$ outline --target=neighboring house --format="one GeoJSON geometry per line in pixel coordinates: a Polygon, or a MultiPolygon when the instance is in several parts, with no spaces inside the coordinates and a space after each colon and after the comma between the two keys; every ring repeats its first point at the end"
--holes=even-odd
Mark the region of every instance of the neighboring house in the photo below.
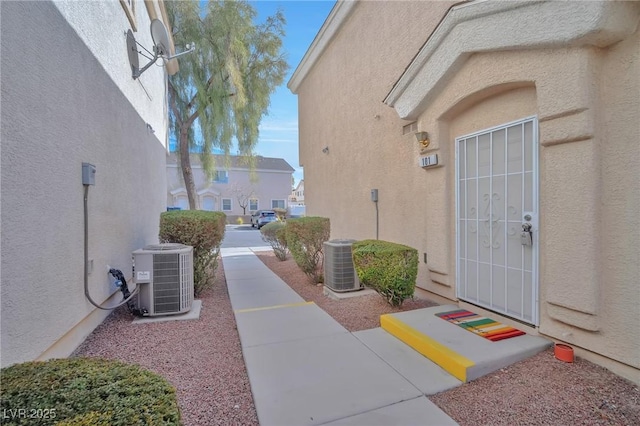
{"type": "MultiPolygon", "coordinates": [[[[209,178],[202,167],[200,158],[200,154],[192,154],[190,158],[199,205],[201,210],[221,211],[229,216],[246,215],[257,210],[277,208],[287,209],[288,197],[291,191],[291,183],[294,170],[284,159],[255,156],[255,167],[253,172],[243,157],[235,156],[230,156],[228,166],[223,155],[214,155],[216,163],[216,169],[213,177],[209,178]]],[[[167,157],[167,205],[187,209],[189,205],[181,169],[177,155],[173,153],[167,157]]]]}
{"type": "Polygon", "coordinates": [[[452,2],[394,2],[338,1],[288,84],[299,100],[300,163],[304,166],[308,214],[331,217],[331,238],[377,238],[406,244],[420,251],[418,286],[440,300],[493,312],[530,326],[529,331],[573,345],[578,353],[640,383],[640,231],[640,125],[640,59],[640,2],[536,2],[472,1],[459,4],[452,2]],[[371,189],[378,189],[378,203],[371,202],[371,189]]]}
{"type": "MultiPolygon", "coordinates": [[[[133,80],[125,32],[132,30],[136,40],[150,50],[153,44],[149,29],[151,20],[156,17],[167,23],[163,1],[51,1],[1,2],[1,132],[2,146],[1,169],[2,228],[1,281],[1,363],[3,367],[19,362],[68,356],[111,311],[98,309],[88,302],[84,293],[84,188],[82,178],[82,162],[91,163],[96,167],[95,185],[89,186],[87,198],[88,232],[88,291],[95,301],[111,307],[122,299],[107,271],[109,266],[120,269],[131,279],[131,251],[158,242],[159,218],[166,205],[167,73],[178,70],[174,59],[166,66],[152,66],[137,80],[133,80]]],[[[140,67],[147,63],[140,57],[140,67]]]]}
{"type": "Polygon", "coordinates": [[[304,206],[304,180],[301,180],[298,184],[292,191],[289,197],[289,202],[290,206],[304,206]]]}

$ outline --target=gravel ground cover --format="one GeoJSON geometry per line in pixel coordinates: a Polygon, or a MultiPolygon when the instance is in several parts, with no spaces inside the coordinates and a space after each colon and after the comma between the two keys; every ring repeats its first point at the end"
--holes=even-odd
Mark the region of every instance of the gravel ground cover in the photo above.
{"type": "Polygon", "coordinates": [[[305,300],[313,302],[328,313],[348,330],[352,332],[379,327],[379,317],[384,314],[412,310],[434,306],[438,304],[424,299],[407,300],[398,308],[391,307],[379,294],[374,294],[339,300],[333,300],[323,294],[323,285],[312,285],[308,278],[298,267],[290,255],[285,261],[278,260],[272,252],[258,252],[258,257],[275,273],[305,300]]]}
{"type": "Polygon", "coordinates": [[[429,398],[461,425],[567,425],[640,425],[640,392],[637,386],[601,367],[579,358],[573,363],[565,363],[555,359],[552,348],[535,356],[456,388],[429,398]]]}
{"type": "MultiPolygon", "coordinates": [[[[131,315],[123,308],[116,309],[86,340],[73,355],[108,358],[138,364],[167,378],[176,388],[184,425],[254,425],[258,423],[234,318],[229,300],[223,268],[220,261],[213,288],[200,296],[203,304],[200,321],[174,321],[162,323],[133,325],[131,315]]],[[[640,425],[640,391],[637,386],[592,363],[578,358],[574,364],[568,364],[555,360],[552,350],[548,350],[536,356],[449,391],[432,396],[431,400],[462,425],[640,425]]],[[[379,315],[400,311],[389,306],[380,296],[374,295],[338,301],[331,300],[322,294],[322,287],[312,286],[291,258],[280,263],[271,252],[259,253],[260,259],[306,300],[313,301],[350,331],[379,327],[379,315]]],[[[429,301],[417,299],[405,302],[400,310],[409,310],[436,305],[429,301]]]]}
{"type": "Polygon", "coordinates": [[[178,400],[184,425],[257,425],[258,422],[234,317],[228,295],[222,262],[218,264],[214,287],[201,294],[202,307],[199,321],[174,321],[146,324],[131,324],[133,317],[124,307],[118,308],[91,334],[73,355],[107,358],[140,365],[163,376],[176,387],[178,400]]]}
{"type": "MultiPolygon", "coordinates": [[[[603,368],[580,358],[570,364],[555,360],[552,348],[533,357],[451,390],[430,397],[429,398],[462,426],[496,425],[636,425],[640,425],[640,390],[637,386],[603,368]]],[[[313,301],[349,330],[354,331],[379,327],[379,315],[399,311],[390,307],[380,296],[374,295],[339,301],[331,300],[322,294],[322,288],[312,285],[290,257],[284,262],[279,261],[271,252],[258,253],[260,259],[306,300],[313,301]]],[[[402,311],[436,305],[429,301],[417,299],[403,303],[402,311]]]]}

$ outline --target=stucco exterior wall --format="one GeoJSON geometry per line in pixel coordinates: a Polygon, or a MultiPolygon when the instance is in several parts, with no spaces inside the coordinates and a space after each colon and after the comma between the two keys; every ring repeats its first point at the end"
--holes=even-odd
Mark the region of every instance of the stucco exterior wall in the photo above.
{"type": "MultiPolygon", "coordinates": [[[[114,13],[114,22],[98,17],[97,5],[102,5],[107,17],[113,5],[121,9],[119,2],[83,2],[89,12],[83,16],[115,30],[114,45],[121,45],[117,55],[108,49],[97,57],[69,22],[75,15],[63,15],[52,2],[1,2],[2,58],[1,176],[2,188],[2,287],[1,366],[28,360],[68,356],[109,312],[96,310],[85,298],[83,287],[83,190],[80,165],[85,161],[96,165],[96,185],[90,187],[88,195],[89,257],[93,266],[89,276],[89,291],[95,301],[103,302],[117,291],[107,273],[107,265],[121,269],[129,279],[131,275],[131,251],[157,241],[159,216],[166,206],[166,176],[162,113],[165,100],[162,90],[164,75],[155,71],[143,83],[155,98],[142,101],[146,106],[133,105],[122,89],[129,69],[123,32],[130,27],[114,13]],[[124,70],[119,84],[105,69],[119,65],[124,70]],[[146,129],[149,121],[156,130],[154,135],[146,129]]],[[[140,7],[138,17],[141,27],[146,26],[144,9],[140,7]]],[[[88,28],[90,21],[84,21],[74,26],[88,28]]],[[[139,83],[131,81],[132,90],[139,90],[139,83]]]]}
{"type": "MultiPolygon", "coordinates": [[[[157,138],[166,148],[168,141],[168,120],[166,99],[168,87],[165,83],[165,68],[160,66],[152,66],[136,80],[132,80],[126,49],[126,31],[131,29],[137,42],[149,50],[153,45],[150,30],[151,21],[144,0],[133,0],[136,27],[132,27],[120,1],[83,1],[53,0],[54,4],[64,18],[95,57],[100,59],[100,65],[133,107],[144,120],[151,125],[157,138]]],[[[161,17],[160,7],[155,0],[149,3],[154,10],[156,16],[161,17]]],[[[140,55],[140,68],[149,61],[140,55]]],[[[163,60],[158,60],[157,65],[161,64],[163,60]]]]}
{"type": "MultiPolygon", "coordinates": [[[[215,198],[215,211],[222,211],[222,199],[231,199],[232,210],[223,212],[228,215],[239,215],[250,214],[250,208],[248,204],[245,213],[239,204],[238,195],[254,194],[251,198],[258,199],[258,210],[272,209],[272,200],[284,200],[285,209],[288,205],[288,198],[291,193],[292,172],[255,169],[256,180],[252,180],[248,169],[232,168],[228,169],[228,183],[211,183],[204,172],[201,166],[192,164],[194,179],[196,190],[201,198],[200,203],[201,208],[205,208],[201,197],[206,196],[215,198]]],[[[167,206],[178,206],[178,197],[186,198],[182,174],[177,164],[167,164],[167,206]]]]}
{"type": "MultiPolygon", "coordinates": [[[[534,115],[539,120],[539,320],[539,333],[600,355],[596,360],[640,383],[640,330],[637,326],[640,240],[638,212],[640,200],[640,159],[638,152],[640,105],[640,41],[637,27],[638,5],[620,4],[607,11],[603,31],[574,36],[571,25],[581,26],[582,18],[554,34],[532,35],[531,44],[491,51],[488,40],[478,40],[468,45],[461,42],[497,25],[491,16],[484,22],[472,19],[452,28],[448,36],[432,32],[448,6],[431,2],[426,6],[433,15],[427,18],[416,1],[405,5],[358,3],[325,52],[308,73],[298,89],[300,109],[300,158],[305,170],[307,212],[332,218],[332,238],[375,238],[375,206],[369,199],[370,188],[379,188],[380,239],[402,242],[428,254],[427,264],[420,262],[417,285],[434,294],[456,300],[455,201],[455,137],[534,115]],[[431,141],[428,154],[438,154],[440,167],[424,170],[417,166],[421,154],[413,133],[402,136],[400,115],[417,119],[417,129],[429,132],[431,141]],[[380,102],[406,68],[416,76],[397,100],[396,117],[378,109],[380,102]],[[402,46],[412,54],[410,38],[419,46],[431,35],[449,49],[433,50],[423,64],[394,52],[402,46]],[[448,52],[469,47],[457,58],[447,58],[448,52]],[[450,61],[450,69],[441,68],[443,62],[437,54],[450,61]],[[381,38],[366,31],[377,27],[381,38]],[[441,80],[428,80],[439,72],[441,80]],[[473,52],[476,44],[484,50],[473,52]]],[[[531,3],[551,14],[549,3],[531,3]]],[[[504,7],[504,2],[486,2],[486,7],[504,7]]],[[[495,40],[496,47],[513,39],[495,40]]]]}
{"type": "Polygon", "coordinates": [[[442,15],[453,2],[359,2],[336,36],[316,63],[300,87],[298,95],[299,115],[300,162],[305,168],[305,194],[306,214],[337,218],[331,222],[331,238],[376,238],[376,216],[375,205],[370,199],[370,189],[379,188],[379,238],[388,240],[409,243],[423,252],[424,236],[423,232],[414,232],[407,241],[407,229],[420,229],[425,219],[416,205],[418,197],[404,197],[412,192],[415,163],[413,148],[415,141],[413,134],[402,136],[402,126],[410,122],[399,119],[396,113],[381,103],[386,94],[425,39],[414,35],[413,29],[418,28],[427,33],[435,27],[442,15]],[[404,188],[388,185],[400,183],[404,188]],[[326,146],[329,152],[323,153],[326,146]]]}
{"type": "MultiPolygon", "coordinates": [[[[638,31],[632,36],[608,49],[582,48],[476,54],[467,61],[418,119],[421,127],[436,129],[434,151],[446,159],[448,171],[434,187],[442,189],[432,205],[450,207],[431,226],[428,240],[448,249],[449,259],[435,257],[429,269],[439,269],[439,260],[449,275],[455,275],[455,224],[447,219],[455,216],[453,146],[454,137],[534,114],[540,118],[540,318],[539,329],[541,333],[591,351],[635,368],[619,371],[639,381],[640,377],[640,333],[634,325],[639,291],[637,278],[639,246],[637,236],[638,219],[628,215],[638,206],[638,179],[640,167],[637,154],[638,126],[634,124],[640,115],[638,98],[628,94],[638,92],[638,31]]],[[[454,289],[443,291],[436,281],[427,284],[427,289],[448,297],[455,295],[454,289]]]]}

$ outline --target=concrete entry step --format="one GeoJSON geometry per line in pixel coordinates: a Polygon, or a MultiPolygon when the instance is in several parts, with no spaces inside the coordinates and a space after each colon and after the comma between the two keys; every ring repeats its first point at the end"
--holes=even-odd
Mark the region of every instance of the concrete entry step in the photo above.
{"type": "Polygon", "coordinates": [[[460,309],[455,305],[444,305],[424,309],[381,316],[380,321],[383,329],[420,353],[463,382],[473,380],[514,363],[530,357],[550,346],[552,342],[538,336],[524,335],[494,342],[468,331],[437,316],[436,314],[460,309]]]}

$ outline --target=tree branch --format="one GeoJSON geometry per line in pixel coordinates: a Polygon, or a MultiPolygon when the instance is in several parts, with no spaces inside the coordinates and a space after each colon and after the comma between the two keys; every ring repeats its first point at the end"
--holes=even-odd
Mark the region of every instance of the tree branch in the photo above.
{"type": "Polygon", "coordinates": [[[176,104],[176,98],[178,97],[177,92],[174,87],[170,80],[169,81],[169,90],[171,94],[170,99],[170,107],[179,127],[183,127],[183,122],[180,113],[176,104]]]}

